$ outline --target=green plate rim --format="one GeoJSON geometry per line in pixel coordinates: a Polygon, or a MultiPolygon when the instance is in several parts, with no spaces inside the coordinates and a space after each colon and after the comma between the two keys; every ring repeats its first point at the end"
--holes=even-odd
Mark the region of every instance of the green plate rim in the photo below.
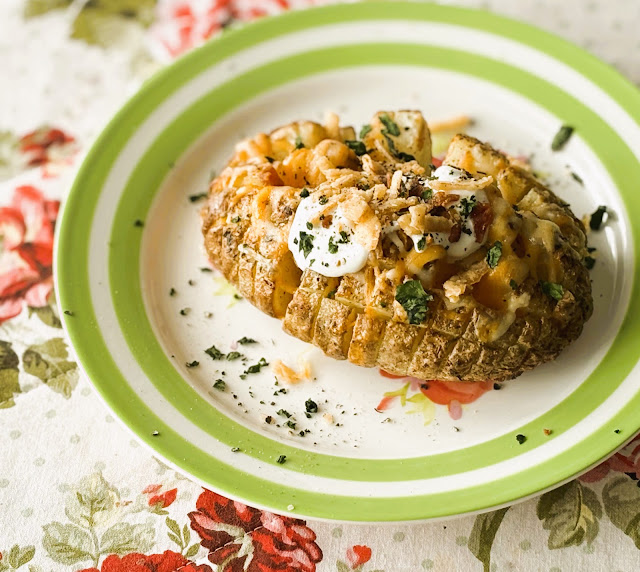
{"type": "MultiPolygon", "coordinates": [[[[78,175],[63,214],[57,236],[56,260],[55,264],[58,276],[65,276],[71,280],[57,280],[58,294],[62,308],[74,308],[74,317],[64,317],[65,326],[75,348],[80,361],[101,394],[116,414],[126,420],[130,428],[144,441],[168,458],[173,456],[166,451],[168,442],[174,437],[180,439],[169,427],[164,426],[151,411],[140,411],[139,407],[141,403],[134,403],[137,420],[133,420],[130,413],[126,415],[122,410],[122,404],[132,399],[131,391],[125,383],[102,386],[98,380],[106,376],[99,371],[109,369],[118,372],[117,367],[110,356],[103,354],[97,362],[93,358],[97,355],[88,355],[87,351],[82,352],[82,339],[89,335],[95,336],[99,342],[103,341],[91,308],[86,312],[76,312],[79,299],[77,295],[83,288],[83,280],[86,284],[86,272],[82,272],[82,279],[78,279],[78,261],[67,253],[73,251],[74,245],[79,251],[76,256],[83,254],[82,249],[76,242],[79,232],[78,225],[65,224],[68,212],[81,210],[90,207],[87,196],[81,196],[80,188],[91,188],[90,184],[99,174],[95,169],[96,160],[102,155],[104,158],[104,146],[121,147],[142,121],[139,116],[128,118],[137,103],[144,101],[149,110],[153,110],[157,104],[191,77],[199,73],[198,65],[206,63],[205,67],[209,67],[214,59],[220,60],[233,51],[243,49],[264,39],[288,32],[331,22],[344,21],[382,19],[400,19],[419,18],[425,20],[450,22],[460,25],[468,25],[473,23],[473,27],[483,29],[508,38],[511,33],[520,42],[541,49],[537,44],[524,40],[541,36],[545,39],[544,44],[549,49],[549,37],[561,46],[563,57],[555,58],[566,62],[566,55],[580,56],[585,66],[591,70],[594,68],[610,82],[599,84],[610,86],[616,83],[620,84],[617,98],[610,94],[615,99],[623,98],[627,104],[640,108],[640,100],[638,92],[619,74],[584,52],[562,40],[524,24],[516,23],[508,19],[466,9],[417,4],[393,3],[368,3],[364,5],[338,5],[291,13],[275,18],[258,22],[216,40],[183,58],[150,80],[115,117],[92,148],[78,175]],[[158,89],[160,83],[170,81],[177,87],[161,94],[158,89]],[[161,432],[164,438],[155,440],[150,437],[152,427],[162,427],[161,432]],[[498,27],[509,33],[498,33],[498,27]],[[66,252],[65,256],[57,256],[60,251],[66,252]],[[632,96],[630,102],[626,102],[628,96],[632,96]],[[129,124],[127,119],[133,119],[129,124]],[[118,139],[113,138],[117,133],[118,139]],[[522,27],[521,31],[516,29],[522,27]]],[[[447,500],[447,505],[430,511],[421,506],[416,509],[415,504],[419,497],[409,497],[401,499],[392,499],[396,510],[389,512],[389,505],[382,509],[383,499],[373,499],[365,503],[351,506],[349,511],[342,511],[331,510],[329,516],[323,503],[336,498],[328,495],[315,495],[321,499],[303,499],[300,495],[302,491],[287,490],[283,487],[281,503],[267,502],[243,491],[241,497],[257,504],[267,505],[278,510],[285,511],[287,505],[297,502],[301,514],[334,519],[337,512],[339,518],[358,520],[399,520],[421,518],[428,516],[439,516],[483,509],[505,502],[509,502],[547,487],[549,483],[540,483],[534,491],[530,487],[513,497],[513,490],[509,493],[513,498],[499,498],[505,495],[491,494],[470,506],[464,503],[456,508],[451,506],[451,499],[447,500]],[[364,507],[377,500],[381,502],[376,504],[376,509],[372,506],[364,507]],[[316,510],[311,509],[315,506],[316,510]]],[[[617,447],[633,434],[631,429],[622,427],[621,433],[614,435],[612,430],[605,440],[604,449],[609,452],[617,447]]],[[[216,473],[215,487],[232,496],[238,496],[236,475],[230,480],[222,479],[216,473]]],[[[241,472],[242,477],[248,485],[251,480],[255,481],[252,486],[263,488],[266,482],[241,472]]],[[[205,482],[210,483],[210,478],[186,467],[190,463],[186,462],[180,467],[205,482]]],[[[91,211],[91,216],[87,216],[85,223],[88,228],[93,215],[91,211]]],[[[184,444],[181,444],[179,459],[184,457],[184,444]]],[[[87,261],[88,253],[85,248],[84,258],[80,256],[80,261],[87,261]]],[[[619,101],[622,106],[633,116],[633,111],[619,101]]],[[[572,475],[564,475],[553,482],[558,482],[572,475]]],[[[433,503],[433,495],[426,495],[429,503],[433,503]]],[[[273,501],[273,491],[269,491],[269,501],[273,501]]],[[[464,498],[459,490],[455,498],[464,498]]],[[[638,283],[636,279],[634,287],[636,290],[638,283]]],[[[627,324],[620,331],[626,330],[627,324]]],[[[350,506],[353,499],[348,499],[350,506]]],[[[103,174],[108,171],[108,165],[103,174]]],[[[91,343],[93,349],[96,343],[91,343]]],[[[358,504],[363,499],[357,499],[358,504]]],[[[638,236],[634,236],[636,243],[638,236]]],[[[87,296],[86,301],[91,304],[87,296]]],[[[584,70],[578,70],[585,74],[584,70]]],[[[623,414],[619,413],[618,418],[623,414]]],[[[166,171],[160,175],[165,175],[166,171]]]]}

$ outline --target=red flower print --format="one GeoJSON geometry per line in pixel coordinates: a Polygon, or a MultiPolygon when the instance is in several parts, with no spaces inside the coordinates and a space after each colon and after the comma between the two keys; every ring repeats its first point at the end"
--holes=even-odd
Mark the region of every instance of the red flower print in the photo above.
{"type": "Polygon", "coordinates": [[[78,572],[212,572],[211,567],[205,564],[201,565],[197,565],[186,559],[181,555],[172,551],[166,551],[161,554],[145,555],[137,553],[131,553],[125,556],[111,555],[104,560],[100,569],[94,568],[89,568],[78,572]]]}
{"type": "Polygon", "coordinates": [[[162,509],[169,506],[175,501],[177,493],[177,489],[174,488],[161,494],[155,495],[150,496],[148,502],[149,506],[160,505],[162,509]]]}
{"type": "Polygon", "coordinates": [[[17,315],[21,312],[24,300],[30,307],[44,307],[53,287],[52,274],[52,258],[54,227],[59,207],[59,201],[46,200],[41,192],[33,186],[20,186],[15,190],[11,206],[0,208],[0,234],[4,240],[4,249],[0,256],[0,323],[17,315]]]}
{"type": "Polygon", "coordinates": [[[315,572],[317,563],[322,560],[322,551],[315,542],[316,535],[302,520],[281,516],[251,508],[241,503],[230,500],[205,489],[198,499],[196,505],[197,510],[189,514],[193,530],[197,532],[201,539],[201,544],[210,551],[209,560],[220,567],[222,572],[273,572],[277,571],[290,572],[315,572]]]}
{"type": "Polygon", "coordinates": [[[629,444],[599,465],[583,475],[579,477],[582,482],[596,482],[602,480],[610,471],[624,473],[636,480],[640,480],[640,435],[637,435],[629,444]]]}
{"type": "Polygon", "coordinates": [[[371,559],[372,551],[368,546],[362,545],[355,545],[347,550],[347,560],[352,569],[356,568],[363,565],[371,559]]]}
{"type": "Polygon", "coordinates": [[[266,15],[280,12],[289,8],[289,0],[182,0],[159,2],[156,20],[151,31],[152,35],[165,55],[175,57],[194,47],[200,45],[210,37],[235,20],[240,21],[249,21],[266,15]]]}
{"type": "Polygon", "coordinates": [[[43,165],[54,159],[58,159],[60,155],[68,155],[69,147],[67,146],[75,141],[73,137],[56,128],[42,127],[34,131],[28,133],[21,137],[19,143],[19,151],[27,155],[27,165],[32,166],[43,165]],[[62,151],[66,146],[66,150],[62,151]]]}

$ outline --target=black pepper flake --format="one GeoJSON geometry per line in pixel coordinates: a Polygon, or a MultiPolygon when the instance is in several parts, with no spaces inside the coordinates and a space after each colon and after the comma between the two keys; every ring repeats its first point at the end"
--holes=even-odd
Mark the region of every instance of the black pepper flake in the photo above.
{"type": "Polygon", "coordinates": [[[502,389],[502,385],[498,384],[499,383],[495,383],[493,384],[493,388],[494,390],[498,390],[502,389]]]}
{"type": "Polygon", "coordinates": [[[519,444],[523,444],[527,439],[523,434],[517,434],[516,437],[516,439],[519,444]]]}
{"type": "Polygon", "coordinates": [[[144,226],[144,222],[142,220],[138,219],[136,219],[134,223],[134,226],[137,227],[142,227],[144,226]]]}
{"type": "Polygon", "coordinates": [[[187,315],[190,309],[190,308],[187,307],[180,310],[180,315],[185,316],[187,315]]]}
{"type": "Polygon", "coordinates": [[[206,192],[196,194],[192,195],[189,196],[189,201],[193,203],[201,200],[207,197],[208,193],[206,192]]]}
{"type": "Polygon", "coordinates": [[[271,424],[273,420],[272,416],[266,416],[265,419],[265,423],[270,424],[271,424]]]}
{"type": "Polygon", "coordinates": [[[279,464],[283,464],[285,463],[287,459],[286,455],[280,455],[277,460],[276,462],[279,464]]]}
{"type": "Polygon", "coordinates": [[[598,231],[601,227],[604,219],[604,215],[608,213],[607,207],[600,205],[597,209],[592,215],[591,213],[590,219],[589,226],[591,230],[598,231]]]}
{"type": "Polygon", "coordinates": [[[265,158],[268,162],[272,163],[276,160],[275,159],[269,156],[265,156],[265,158]]]}
{"type": "Polygon", "coordinates": [[[239,452],[242,450],[238,447],[232,447],[231,450],[231,452],[239,452]]]}
{"type": "Polygon", "coordinates": [[[309,196],[309,191],[307,188],[303,188],[301,192],[300,191],[300,196],[301,198],[305,198],[309,196]]]}
{"type": "Polygon", "coordinates": [[[619,434],[621,433],[621,430],[620,429],[616,429],[615,428],[614,433],[619,434]]]}
{"type": "Polygon", "coordinates": [[[188,283],[190,286],[194,286],[195,285],[195,281],[191,279],[189,281],[188,279],[188,283]]]}
{"type": "Polygon", "coordinates": [[[169,291],[169,295],[173,297],[174,296],[175,296],[177,292],[175,288],[171,287],[169,291]]]}
{"type": "Polygon", "coordinates": [[[63,314],[70,316],[74,316],[74,312],[70,310],[64,310],[63,314]]]}

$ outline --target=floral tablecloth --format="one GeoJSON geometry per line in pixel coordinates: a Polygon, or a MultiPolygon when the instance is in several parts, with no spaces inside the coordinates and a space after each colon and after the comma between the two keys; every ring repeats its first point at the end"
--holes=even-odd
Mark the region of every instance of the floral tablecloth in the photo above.
{"type": "MultiPolygon", "coordinates": [[[[189,481],[152,457],[107,412],[69,355],[52,289],[52,249],[56,216],[77,166],[99,129],[152,72],[212,35],[252,19],[311,4],[311,0],[2,0],[0,7],[0,367],[0,570],[133,572],[290,571],[539,570],[558,572],[579,570],[636,571],[640,566],[640,438],[588,474],[536,499],[484,515],[428,524],[371,526],[306,522],[265,512],[230,501],[189,481]]],[[[521,18],[565,36],[612,63],[635,82],[640,82],[640,4],[635,0],[585,1],[581,0],[483,1],[458,2],[521,18]]]]}

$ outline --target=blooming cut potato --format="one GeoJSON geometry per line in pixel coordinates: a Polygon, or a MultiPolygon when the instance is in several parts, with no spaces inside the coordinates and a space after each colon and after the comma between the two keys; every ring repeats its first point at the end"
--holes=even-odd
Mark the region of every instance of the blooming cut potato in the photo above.
{"type": "Polygon", "coordinates": [[[226,169],[212,182],[201,219],[205,246],[214,266],[257,308],[282,320],[286,332],[319,347],[330,357],[427,380],[498,381],[513,378],[543,362],[552,360],[579,335],[592,312],[591,284],[583,261],[588,254],[584,227],[562,200],[504,154],[473,138],[459,134],[452,140],[441,168],[432,167],[429,127],[418,111],[377,112],[358,136],[351,127],[341,127],[334,115],[323,125],[302,120],[239,143],[226,169]]]}

